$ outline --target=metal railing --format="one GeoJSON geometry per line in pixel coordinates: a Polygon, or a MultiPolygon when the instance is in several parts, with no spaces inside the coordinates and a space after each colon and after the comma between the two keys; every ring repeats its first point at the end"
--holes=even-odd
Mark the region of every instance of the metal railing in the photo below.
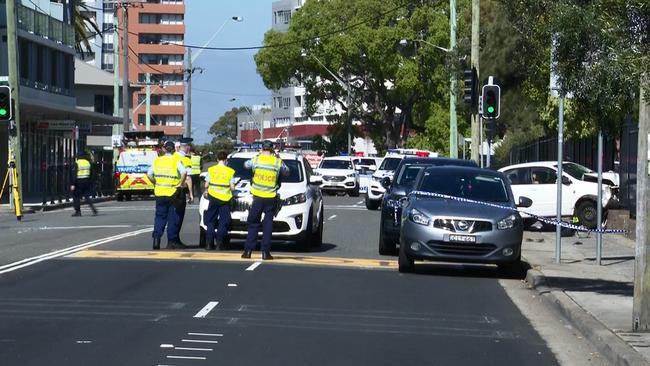
{"type": "Polygon", "coordinates": [[[21,5],[16,6],[18,27],[23,30],[70,47],[74,47],[75,39],[74,30],[73,26],[60,21],[45,14],[21,5]]]}
{"type": "MultiPolygon", "coordinates": [[[[42,204],[43,206],[72,201],[72,192],[70,191],[71,177],[71,165],[67,163],[61,164],[45,166],[45,170],[42,176],[43,191],[42,192],[42,204]]],[[[112,196],[115,192],[113,169],[113,165],[110,163],[94,162],[91,168],[91,176],[93,180],[95,188],[91,194],[93,198],[112,196]]]]}

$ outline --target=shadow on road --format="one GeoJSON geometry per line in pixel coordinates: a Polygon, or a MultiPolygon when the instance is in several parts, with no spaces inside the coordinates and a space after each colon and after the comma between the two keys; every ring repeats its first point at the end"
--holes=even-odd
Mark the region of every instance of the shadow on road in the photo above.
{"type": "Polygon", "coordinates": [[[432,262],[416,262],[415,273],[419,275],[445,276],[450,277],[463,277],[484,278],[507,279],[512,279],[523,280],[526,276],[526,272],[530,267],[527,262],[522,262],[518,268],[510,270],[503,270],[491,265],[475,264],[464,264],[432,262]]]}
{"type": "Polygon", "coordinates": [[[596,279],[586,279],[562,277],[546,277],[546,281],[550,288],[557,290],[579,292],[591,292],[612,295],[633,296],[633,283],[629,282],[624,282],[596,279]]]}

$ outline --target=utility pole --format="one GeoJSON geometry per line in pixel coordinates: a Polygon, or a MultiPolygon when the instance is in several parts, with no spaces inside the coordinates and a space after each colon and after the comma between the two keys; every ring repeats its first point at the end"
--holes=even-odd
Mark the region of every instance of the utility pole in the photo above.
{"type": "Polygon", "coordinates": [[[188,55],[187,57],[188,67],[185,71],[188,73],[187,80],[187,102],[186,100],[187,106],[187,117],[185,122],[184,137],[191,137],[192,101],[191,92],[192,94],[192,75],[194,71],[192,64],[192,51],[189,47],[187,51],[188,55]]]}
{"type": "Polygon", "coordinates": [[[113,23],[114,27],[114,33],[113,42],[114,46],[113,55],[114,55],[113,62],[114,91],[113,106],[113,116],[118,118],[119,112],[119,38],[118,27],[119,23],[118,16],[118,8],[116,5],[115,10],[113,23]]]}
{"type": "Polygon", "coordinates": [[[121,4],[123,11],[123,24],[122,41],[123,63],[122,67],[123,73],[122,95],[123,111],[123,131],[127,133],[130,129],[129,116],[129,82],[128,59],[129,52],[130,50],[128,44],[128,22],[129,24],[128,15],[128,8],[130,4],[124,0],[121,4]]]}
{"type": "MultiPolygon", "coordinates": [[[[450,144],[450,158],[458,158],[458,136],[457,125],[456,102],[456,76],[453,72],[450,79],[450,102],[449,106],[450,118],[450,134],[449,138],[450,144]]],[[[456,30],[457,26],[456,15],[456,0],[450,0],[450,52],[453,52],[456,46],[456,30]]]]}
{"type": "Polygon", "coordinates": [[[146,126],[145,130],[150,132],[151,126],[151,101],[150,103],[151,95],[151,73],[146,73],[146,126]]]}
{"type": "MultiPolygon", "coordinates": [[[[480,48],[479,50],[480,10],[480,0],[472,0],[472,15],[471,38],[471,66],[476,69],[477,75],[477,80],[480,81],[479,54],[480,48]]],[[[471,118],[471,145],[473,148],[471,154],[471,158],[479,164],[479,153],[483,146],[479,146],[479,136],[482,135],[479,118],[477,111],[473,111],[471,118]]]]}
{"type": "Polygon", "coordinates": [[[350,85],[348,80],[347,87],[347,102],[346,100],[347,108],[347,152],[348,156],[351,156],[352,150],[352,123],[351,106],[351,90],[350,85]]]}
{"type": "MultiPolygon", "coordinates": [[[[8,149],[9,153],[9,161],[14,160],[17,179],[11,183],[17,187],[18,194],[22,197],[22,180],[21,147],[20,90],[17,53],[17,30],[16,26],[17,18],[16,13],[15,0],[6,0],[6,6],[7,22],[6,20],[7,34],[8,82],[12,90],[13,99],[14,103],[13,108],[13,120],[10,124],[8,149]]],[[[11,206],[13,208],[14,197],[13,196],[13,190],[9,190],[11,206]]]]}
{"type": "Polygon", "coordinates": [[[650,227],[649,223],[650,215],[650,185],[647,155],[648,147],[648,135],[650,131],[650,103],[645,89],[650,87],[650,74],[645,74],[642,78],[640,85],[639,118],[637,165],[637,186],[636,205],[637,209],[636,234],[636,249],[634,279],[633,318],[633,331],[650,331],[650,269],[648,265],[650,261],[650,227]]]}

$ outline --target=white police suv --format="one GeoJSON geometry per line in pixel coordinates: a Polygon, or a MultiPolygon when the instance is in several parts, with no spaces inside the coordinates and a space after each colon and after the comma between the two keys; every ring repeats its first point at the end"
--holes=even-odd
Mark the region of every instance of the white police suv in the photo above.
{"type": "Polygon", "coordinates": [[[360,193],[360,182],[359,173],[353,159],[348,156],[338,156],[336,157],[327,157],[322,160],[316,170],[315,174],[321,177],[323,182],[321,188],[325,193],[336,193],[341,192],[346,193],[352,197],[358,197],[360,193]]]}
{"type": "MultiPolygon", "coordinates": [[[[322,182],[321,177],[315,176],[309,163],[300,153],[292,152],[281,152],[280,157],[290,170],[290,175],[280,177],[281,185],[278,192],[282,203],[281,209],[273,219],[273,240],[279,240],[294,241],[298,249],[302,251],[309,251],[312,246],[321,246],[323,238],[323,226],[324,208],[320,186],[322,182]]],[[[239,151],[231,154],[228,158],[227,165],[235,170],[235,178],[239,178],[234,195],[231,215],[232,219],[230,231],[224,244],[228,245],[231,238],[245,238],[247,234],[247,224],[248,212],[252,202],[250,191],[252,171],[244,167],[244,163],[256,155],[257,151],[239,151]]],[[[208,200],[202,196],[199,204],[200,218],[200,234],[201,246],[205,243],[206,226],[202,219],[208,207],[208,200]]]]}

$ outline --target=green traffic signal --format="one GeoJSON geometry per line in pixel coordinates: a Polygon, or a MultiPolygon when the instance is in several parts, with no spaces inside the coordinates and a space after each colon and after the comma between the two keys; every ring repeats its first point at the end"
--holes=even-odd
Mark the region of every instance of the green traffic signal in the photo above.
{"type": "Polygon", "coordinates": [[[4,117],[4,115],[5,117],[8,113],[7,109],[3,108],[0,108],[0,116],[4,117]]]}
{"type": "Polygon", "coordinates": [[[494,113],[495,109],[493,106],[489,106],[487,110],[489,111],[487,112],[491,114],[494,113]]]}

